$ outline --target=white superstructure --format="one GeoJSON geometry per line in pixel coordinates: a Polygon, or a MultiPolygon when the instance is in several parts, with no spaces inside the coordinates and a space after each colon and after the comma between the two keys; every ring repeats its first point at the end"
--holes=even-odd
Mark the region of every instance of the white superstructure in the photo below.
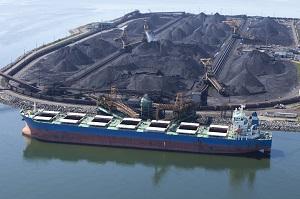
{"type": "Polygon", "coordinates": [[[243,138],[247,138],[252,139],[257,138],[260,134],[259,126],[259,122],[256,111],[255,113],[254,111],[250,117],[247,117],[244,111],[245,106],[241,105],[241,107],[234,110],[232,118],[232,129],[236,134],[238,136],[243,138]]]}

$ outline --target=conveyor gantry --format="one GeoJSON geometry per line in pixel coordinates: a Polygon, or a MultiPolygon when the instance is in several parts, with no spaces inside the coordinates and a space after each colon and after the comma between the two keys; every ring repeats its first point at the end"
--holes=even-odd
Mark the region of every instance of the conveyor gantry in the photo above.
{"type": "Polygon", "coordinates": [[[12,81],[17,83],[21,85],[25,88],[32,92],[37,92],[41,91],[40,89],[36,87],[31,85],[26,82],[15,78],[2,72],[0,72],[0,76],[1,76],[8,80],[8,81],[12,81]]]}

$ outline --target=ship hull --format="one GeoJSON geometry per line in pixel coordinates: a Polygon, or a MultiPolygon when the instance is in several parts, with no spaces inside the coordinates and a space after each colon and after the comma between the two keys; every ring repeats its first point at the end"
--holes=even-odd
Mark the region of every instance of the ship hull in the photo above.
{"type": "Polygon", "coordinates": [[[92,127],[83,127],[76,125],[58,124],[38,122],[26,117],[24,117],[26,124],[23,130],[23,134],[30,137],[40,140],[50,142],[92,145],[104,146],[121,147],[135,148],[156,150],[177,151],[199,153],[228,154],[240,154],[261,151],[269,154],[271,147],[271,140],[238,140],[218,138],[208,138],[185,135],[173,135],[164,133],[152,132],[140,132],[128,130],[116,130],[92,127]]]}

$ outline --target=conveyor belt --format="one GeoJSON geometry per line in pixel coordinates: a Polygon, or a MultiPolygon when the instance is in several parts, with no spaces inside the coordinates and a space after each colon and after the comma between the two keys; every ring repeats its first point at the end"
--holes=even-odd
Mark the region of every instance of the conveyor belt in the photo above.
{"type": "Polygon", "coordinates": [[[37,92],[41,91],[40,89],[29,84],[21,80],[15,78],[9,75],[5,74],[2,72],[0,72],[0,76],[1,76],[7,79],[8,80],[13,81],[20,84],[21,85],[26,88],[30,90],[30,91],[37,92]]]}

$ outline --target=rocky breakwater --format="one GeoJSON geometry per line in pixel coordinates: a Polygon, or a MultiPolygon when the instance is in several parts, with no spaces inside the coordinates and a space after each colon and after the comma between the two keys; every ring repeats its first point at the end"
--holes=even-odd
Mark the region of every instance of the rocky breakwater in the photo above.
{"type": "MultiPolygon", "coordinates": [[[[264,121],[260,121],[260,127],[262,130],[271,131],[277,131],[296,132],[300,132],[300,122],[296,121],[272,121],[262,120],[264,121]]],[[[208,122],[214,124],[229,125],[231,122],[231,118],[225,118],[217,116],[213,117],[208,117],[204,116],[200,118],[199,119],[198,121],[203,124],[207,124],[208,122]]]]}
{"type": "MultiPolygon", "coordinates": [[[[79,112],[92,113],[96,113],[96,108],[92,106],[87,106],[70,104],[58,103],[53,103],[39,100],[36,104],[36,105],[38,109],[42,109],[54,111],[69,112],[79,112]]],[[[33,109],[34,103],[35,100],[29,99],[22,96],[11,95],[3,92],[0,95],[0,103],[19,109],[23,109],[28,110],[33,109]]]]}
{"type": "Polygon", "coordinates": [[[276,131],[283,131],[296,132],[300,132],[300,124],[299,122],[287,121],[261,121],[261,129],[265,130],[276,131]]]}

